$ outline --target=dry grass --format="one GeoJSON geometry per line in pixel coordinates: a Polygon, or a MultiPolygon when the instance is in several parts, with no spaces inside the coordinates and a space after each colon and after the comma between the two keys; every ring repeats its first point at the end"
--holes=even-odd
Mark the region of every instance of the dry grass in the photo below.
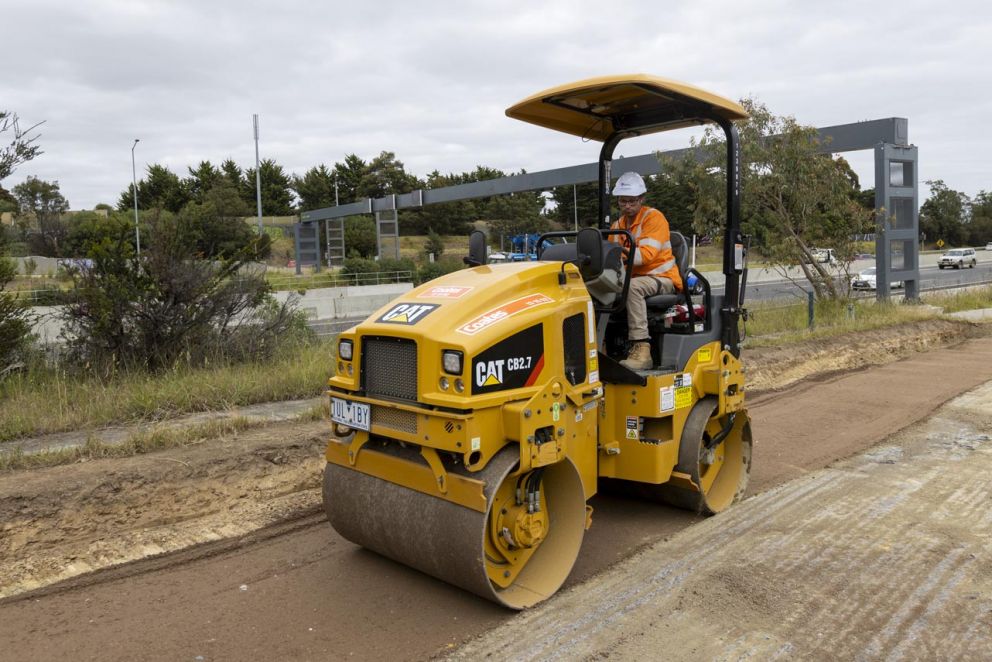
{"type": "Polygon", "coordinates": [[[748,347],[778,346],[815,338],[827,337],[898,325],[908,322],[939,317],[939,312],[929,307],[896,303],[879,303],[872,299],[821,301],[814,305],[814,323],[811,329],[809,324],[808,303],[804,301],[793,304],[784,304],[777,302],[753,302],[748,304],[751,318],[746,325],[748,347]]]}
{"type": "Polygon", "coordinates": [[[252,404],[318,396],[322,393],[333,368],[334,346],[332,341],[286,350],[280,358],[264,363],[197,369],[180,369],[161,375],[135,374],[121,376],[109,382],[80,378],[63,372],[33,371],[9,379],[0,386],[0,441],[57,432],[94,428],[110,424],[165,420],[189,413],[217,410],[252,404]]]}

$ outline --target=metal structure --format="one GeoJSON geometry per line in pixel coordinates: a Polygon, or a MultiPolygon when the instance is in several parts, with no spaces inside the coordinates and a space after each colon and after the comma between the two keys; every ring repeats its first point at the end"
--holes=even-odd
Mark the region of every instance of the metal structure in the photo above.
{"type": "MultiPolygon", "coordinates": [[[[889,298],[889,282],[896,280],[904,280],[906,298],[917,299],[919,291],[919,272],[918,171],[917,148],[908,143],[908,119],[895,117],[818,128],[819,136],[825,146],[823,153],[839,153],[872,149],[875,155],[877,298],[889,298]]],[[[439,188],[392,195],[377,199],[367,198],[356,202],[303,212],[300,221],[305,225],[322,220],[387,211],[398,211],[434,204],[599,181],[599,161],[579,165],[439,188]]],[[[612,160],[611,170],[614,174],[633,170],[646,176],[661,173],[661,165],[656,153],[612,160]]],[[[661,157],[680,159],[693,149],[662,151],[661,157]]]]}
{"type": "Polygon", "coordinates": [[[132,167],[133,189],[134,212],[135,218],[136,252],[136,254],[140,255],[140,228],[138,210],[138,190],[136,180],[135,151],[136,146],[140,140],[136,138],[132,146],[132,167]]]}
{"type": "Polygon", "coordinates": [[[294,227],[294,239],[296,260],[295,273],[300,275],[304,266],[312,266],[318,273],[321,267],[320,254],[320,224],[308,224],[296,223],[294,227]]]}

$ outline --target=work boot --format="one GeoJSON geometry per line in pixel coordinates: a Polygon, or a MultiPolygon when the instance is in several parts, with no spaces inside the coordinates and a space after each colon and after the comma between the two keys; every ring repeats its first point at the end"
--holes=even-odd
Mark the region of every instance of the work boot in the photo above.
{"type": "Polygon", "coordinates": [[[651,348],[649,342],[644,341],[640,341],[634,343],[629,353],[628,357],[619,363],[631,370],[650,370],[653,366],[653,362],[651,354],[651,348]]]}

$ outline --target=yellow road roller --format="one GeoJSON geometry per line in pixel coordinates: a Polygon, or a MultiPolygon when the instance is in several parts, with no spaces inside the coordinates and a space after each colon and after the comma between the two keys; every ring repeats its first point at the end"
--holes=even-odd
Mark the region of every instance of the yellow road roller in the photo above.
{"type": "MultiPolygon", "coordinates": [[[[338,337],[335,372],[328,385],[334,431],[327,448],[322,498],[330,524],[347,540],[513,609],[527,608],[555,594],[571,571],[593,516],[588,502],[607,481],[637,495],[705,513],[719,513],[743,496],[749,476],[752,444],[738,334],[746,271],[746,239],[739,226],[739,143],[734,121],[747,117],[741,105],[690,85],[645,74],[592,78],[542,91],[507,109],[507,116],[602,143],[599,159],[599,226],[541,236],[537,261],[486,264],[485,234],[472,233],[467,267],[412,289],[338,337]],[[635,371],[621,364],[627,331],[624,309],[635,237],[610,228],[611,161],[615,146],[625,138],[706,123],[717,123],[726,134],[727,214],[723,247],[724,294],[715,293],[701,273],[702,294],[657,295],[648,299],[653,367],[635,371]]],[[[673,252],[685,280],[689,272],[684,238],[672,232],[673,252]]]]}

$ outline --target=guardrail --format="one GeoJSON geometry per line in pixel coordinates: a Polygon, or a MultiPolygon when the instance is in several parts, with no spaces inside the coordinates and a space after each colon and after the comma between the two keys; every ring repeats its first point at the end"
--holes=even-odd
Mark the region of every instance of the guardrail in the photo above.
{"type": "Polygon", "coordinates": [[[388,272],[378,272],[345,274],[337,273],[325,275],[317,274],[302,276],[289,275],[285,276],[267,276],[266,279],[274,290],[285,291],[301,289],[329,288],[362,285],[379,285],[383,284],[413,282],[414,278],[414,271],[390,271],[388,272]]]}

